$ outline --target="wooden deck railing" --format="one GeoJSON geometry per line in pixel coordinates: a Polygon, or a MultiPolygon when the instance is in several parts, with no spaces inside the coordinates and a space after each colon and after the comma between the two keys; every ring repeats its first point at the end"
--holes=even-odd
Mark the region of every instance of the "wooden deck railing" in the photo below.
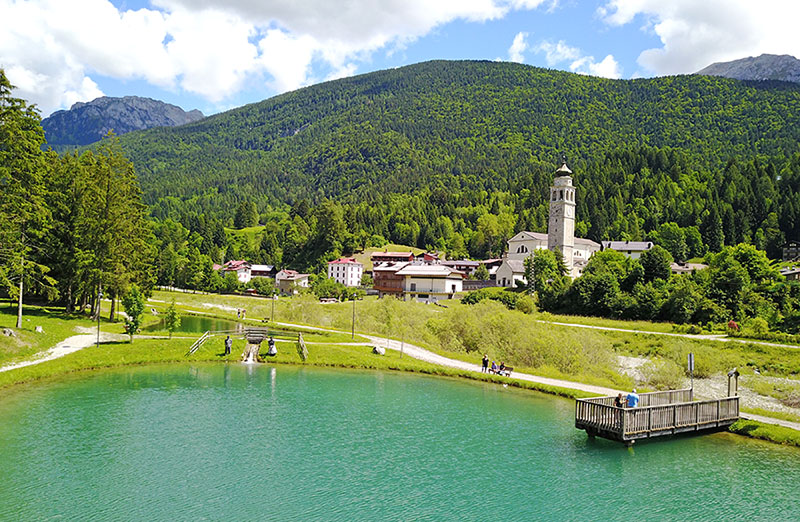
{"type": "Polygon", "coordinates": [[[723,426],[733,423],[739,416],[739,397],[734,397],[702,401],[691,401],[692,390],[676,390],[668,392],[657,392],[640,395],[640,407],[632,408],[618,408],[613,406],[613,397],[582,399],[576,400],[576,427],[617,440],[624,440],[683,432],[723,426]]]}

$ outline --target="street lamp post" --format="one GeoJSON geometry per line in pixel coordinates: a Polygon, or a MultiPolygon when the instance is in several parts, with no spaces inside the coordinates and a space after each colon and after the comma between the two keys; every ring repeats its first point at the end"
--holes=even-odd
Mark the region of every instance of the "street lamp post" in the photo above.
{"type": "Polygon", "coordinates": [[[276,295],[274,291],[273,291],[272,295],[271,316],[270,322],[273,323],[274,323],[274,317],[275,299],[276,295]]]}
{"type": "Polygon", "coordinates": [[[97,343],[96,341],[97,348],[99,348],[100,332],[100,319],[101,309],[100,311],[101,300],[103,296],[102,290],[99,289],[97,299],[97,343]]]}

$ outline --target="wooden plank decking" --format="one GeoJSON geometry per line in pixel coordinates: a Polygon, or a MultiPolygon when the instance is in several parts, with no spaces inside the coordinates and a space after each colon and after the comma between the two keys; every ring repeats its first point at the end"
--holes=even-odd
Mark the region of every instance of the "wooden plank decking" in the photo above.
{"type": "Polygon", "coordinates": [[[613,405],[614,397],[604,397],[576,400],[575,426],[579,429],[584,429],[588,434],[628,443],[637,439],[668,435],[685,432],[725,428],[739,419],[739,397],[730,397],[714,400],[692,401],[692,389],[684,389],[640,394],[640,405],[635,408],[618,408],[613,405]]]}

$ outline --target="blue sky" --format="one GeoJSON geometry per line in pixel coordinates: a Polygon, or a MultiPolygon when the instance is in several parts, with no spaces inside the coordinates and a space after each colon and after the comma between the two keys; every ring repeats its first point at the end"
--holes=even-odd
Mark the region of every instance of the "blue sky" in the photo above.
{"type": "Polygon", "coordinates": [[[18,88],[17,94],[37,104],[45,117],[52,111],[100,96],[147,96],[211,114],[325,80],[436,59],[502,60],[613,78],[629,78],[691,73],[711,63],[766,53],[800,55],[800,42],[794,26],[800,15],[800,2],[789,0],[595,0],[103,0],[0,0],[0,65],[18,88]]]}

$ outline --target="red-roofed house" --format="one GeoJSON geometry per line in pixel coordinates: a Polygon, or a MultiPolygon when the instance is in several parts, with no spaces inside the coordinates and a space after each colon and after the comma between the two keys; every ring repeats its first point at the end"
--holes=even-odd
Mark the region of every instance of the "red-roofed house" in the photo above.
{"type": "Polygon", "coordinates": [[[333,279],[342,284],[348,287],[355,287],[360,286],[363,269],[363,264],[359,262],[354,258],[341,257],[339,259],[328,262],[328,277],[333,279]]]}
{"type": "Polygon", "coordinates": [[[277,273],[275,277],[276,285],[281,292],[285,294],[296,294],[299,287],[309,288],[309,281],[308,274],[301,274],[294,270],[284,269],[277,273]]]}
{"type": "Polygon", "coordinates": [[[224,276],[226,272],[235,272],[239,281],[243,283],[249,282],[251,278],[251,265],[249,262],[242,260],[232,260],[227,262],[218,269],[219,265],[214,265],[214,268],[222,271],[222,275],[224,276]]]}

